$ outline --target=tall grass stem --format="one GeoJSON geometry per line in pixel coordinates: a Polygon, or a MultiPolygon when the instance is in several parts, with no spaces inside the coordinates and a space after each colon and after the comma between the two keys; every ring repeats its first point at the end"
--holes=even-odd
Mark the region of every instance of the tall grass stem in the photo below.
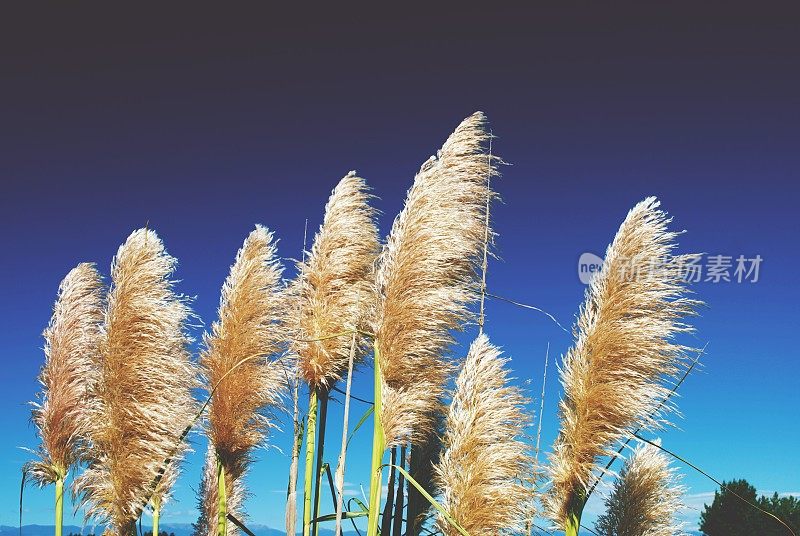
{"type": "Polygon", "coordinates": [[[379,341],[375,339],[374,350],[374,401],[375,407],[374,416],[372,458],[369,503],[369,511],[367,536],[376,536],[378,531],[378,511],[380,507],[381,481],[382,460],[385,448],[385,437],[381,420],[382,396],[382,382],[380,362],[380,348],[379,341]]]}
{"type": "MultiPolygon", "coordinates": [[[[297,369],[292,372],[292,388],[294,439],[291,460],[289,480],[287,492],[287,499],[285,516],[286,534],[293,536],[296,534],[297,508],[297,484],[299,468],[299,459],[304,433],[302,423],[299,417],[299,379],[297,369]]],[[[301,256],[303,265],[306,260],[306,254],[308,223],[307,217],[304,225],[302,255],[301,256]]],[[[298,301],[298,314],[303,302],[298,301]]]]}
{"type": "Polygon", "coordinates": [[[227,528],[227,491],[225,477],[225,470],[223,464],[219,458],[217,460],[217,474],[218,496],[217,536],[226,536],[227,528]]]}
{"type": "Polygon", "coordinates": [[[540,445],[543,415],[546,390],[547,368],[548,370],[549,352],[550,344],[548,341],[546,351],[541,393],[539,417],[537,425],[537,431],[535,447],[535,460],[538,465],[540,445]]]}
{"type": "Polygon", "coordinates": [[[153,504],[152,531],[152,536],[159,536],[160,512],[160,504],[153,504]]]}
{"type": "Polygon", "coordinates": [[[347,439],[349,419],[349,409],[351,394],[352,377],[356,347],[356,331],[352,333],[348,369],[348,373],[345,393],[341,451],[339,456],[335,478],[337,490],[336,501],[336,515],[335,536],[341,536],[342,532],[341,524],[343,508],[344,478],[347,445],[348,443],[347,439]]]}
{"type": "Polygon", "coordinates": [[[311,387],[309,395],[309,403],[306,434],[306,448],[304,482],[304,505],[303,536],[310,536],[311,532],[312,508],[312,501],[314,456],[316,436],[316,427],[318,403],[317,391],[311,387]]]}
{"type": "Polygon", "coordinates": [[[479,334],[483,333],[485,318],[485,309],[486,287],[488,264],[488,253],[489,241],[491,233],[490,226],[490,209],[492,197],[491,182],[491,178],[493,173],[492,160],[492,138],[490,134],[489,141],[487,159],[488,169],[486,187],[487,192],[485,210],[485,220],[483,246],[482,273],[479,318],[479,334]]]}
{"type": "MultiPolygon", "coordinates": [[[[316,520],[319,515],[321,488],[323,475],[324,451],[324,441],[326,429],[328,402],[329,394],[328,390],[322,390],[318,395],[318,409],[319,417],[317,439],[316,462],[316,479],[314,489],[314,502],[312,519],[316,520]]],[[[313,535],[317,536],[318,532],[318,523],[314,522],[313,535]]]]}
{"type": "Polygon", "coordinates": [[[579,536],[581,525],[581,519],[586,500],[586,492],[582,487],[575,490],[572,500],[568,506],[564,527],[565,536],[579,536]]]}
{"type": "Polygon", "coordinates": [[[63,516],[63,502],[64,480],[64,476],[59,476],[55,482],[55,536],[62,536],[63,516]]]}

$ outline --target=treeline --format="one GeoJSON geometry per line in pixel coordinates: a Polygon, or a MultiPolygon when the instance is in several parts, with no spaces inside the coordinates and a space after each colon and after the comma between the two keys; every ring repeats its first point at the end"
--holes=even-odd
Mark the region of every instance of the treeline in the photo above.
{"type": "Polygon", "coordinates": [[[778,517],[796,533],[800,533],[800,499],[793,496],[780,496],[777,492],[770,496],[757,496],[756,488],[744,479],[723,482],[722,488],[716,492],[711,505],[705,505],[700,521],[700,531],[709,536],[783,536],[789,533],[786,528],[775,521],[770,514],[778,517]],[[758,506],[763,512],[758,511],[745,505],[742,499],[758,506]]]}

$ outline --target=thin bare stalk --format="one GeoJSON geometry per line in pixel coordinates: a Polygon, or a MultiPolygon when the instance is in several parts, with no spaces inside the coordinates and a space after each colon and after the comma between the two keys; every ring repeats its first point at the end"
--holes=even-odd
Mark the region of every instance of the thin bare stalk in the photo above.
{"type": "Polygon", "coordinates": [[[536,311],[545,315],[563,331],[569,334],[569,330],[562,325],[552,314],[538,307],[509,299],[489,292],[485,292],[485,295],[491,298],[500,300],[509,303],[518,307],[536,311]]]}
{"type": "Polygon", "coordinates": [[[296,518],[297,514],[296,511],[297,483],[299,464],[299,456],[302,448],[303,436],[303,430],[299,418],[298,398],[299,382],[295,379],[293,387],[293,440],[290,469],[289,481],[287,491],[287,502],[286,506],[285,519],[287,534],[295,534],[296,518]]]}
{"type": "Polygon", "coordinates": [[[491,178],[493,174],[492,155],[492,137],[490,132],[488,145],[487,164],[488,170],[486,180],[486,192],[487,190],[485,209],[485,222],[484,229],[483,250],[481,292],[479,316],[479,334],[483,333],[485,318],[486,283],[488,267],[488,258],[489,240],[491,235],[490,222],[490,207],[493,194],[491,188],[491,178]]]}
{"type": "Polygon", "coordinates": [[[344,480],[347,444],[349,416],[349,410],[351,394],[352,377],[356,347],[356,334],[354,330],[351,340],[351,345],[348,368],[344,407],[342,442],[335,478],[337,493],[335,536],[341,536],[342,532],[341,524],[343,509],[344,480]]]}
{"type": "MultiPolygon", "coordinates": [[[[445,429],[445,415],[444,408],[439,408],[434,418],[434,431],[423,443],[411,444],[411,450],[409,458],[409,472],[415,480],[424,489],[436,496],[440,491],[437,485],[434,472],[434,466],[440,459],[444,447],[442,439],[445,429]]],[[[408,504],[406,514],[406,531],[409,536],[418,536],[426,519],[431,511],[428,503],[422,493],[407,479],[408,504]]]]}
{"type": "Polygon", "coordinates": [[[540,443],[544,405],[546,386],[547,372],[549,357],[549,349],[550,345],[548,341],[546,352],[541,395],[539,416],[537,426],[537,432],[535,448],[535,460],[538,464],[540,448],[540,443]]]}
{"type": "MultiPolygon", "coordinates": [[[[302,447],[303,435],[302,425],[299,418],[299,376],[296,370],[293,371],[292,386],[294,440],[293,444],[286,504],[285,521],[287,535],[292,536],[296,535],[297,505],[297,484],[299,469],[299,461],[300,451],[302,447]]],[[[302,256],[302,261],[305,265],[307,240],[308,220],[306,218],[304,226],[302,256]]],[[[297,304],[299,317],[299,311],[302,306],[302,302],[299,299],[297,304]]]]}

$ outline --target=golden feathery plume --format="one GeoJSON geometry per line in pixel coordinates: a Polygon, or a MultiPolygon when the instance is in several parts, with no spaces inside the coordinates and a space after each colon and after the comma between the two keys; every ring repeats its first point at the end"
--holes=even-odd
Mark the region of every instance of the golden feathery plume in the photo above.
{"type": "Polygon", "coordinates": [[[32,418],[41,441],[37,454],[37,460],[28,463],[26,467],[28,474],[42,486],[64,479],[68,471],[80,457],[88,423],[83,408],[87,406],[90,386],[98,379],[94,366],[100,340],[100,325],[102,321],[102,286],[101,277],[92,263],[81,263],[70,271],[60,284],[50,323],[43,333],[45,361],[39,376],[41,386],[40,403],[33,403],[32,418]]]}
{"type": "Polygon", "coordinates": [[[681,536],[685,534],[684,525],[677,520],[677,514],[683,509],[682,496],[686,489],[679,484],[680,479],[674,468],[670,466],[667,458],[658,448],[646,444],[637,448],[624,466],[615,482],[612,492],[605,501],[606,511],[598,520],[595,526],[598,533],[604,536],[681,536]]]}
{"type": "MultiPolygon", "coordinates": [[[[518,387],[512,386],[506,366],[509,360],[501,357],[501,351],[491,344],[486,336],[481,334],[472,344],[456,380],[455,390],[446,421],[443,454],[435,469],[438,486],[442,495],[441,505],[460,526],[472,536],[495,536],[501,534],[517,534],[522,528],[531,511],[531,491],[524,483],[530,481],[533,465],[533,456],[522,438],[530,421],[525,410],[526,398],[518,387]]],[[[462,534],[439,514],[436,527],[447,536],[456,536],[462,534]]]]}
{"type": "MultiPolygon", "coordinates": [[[[363,331],[369,320],[369,310],[374,303],[374,263],[379,250],[379,239],[375,220],[376,212],[369,204],[371,196],[364,180],[351,171],[335,187],[325,208],[325,218],[316,235],[308,259],[298,263],[298,275],[295,285],[299,304],[289,310],[295,317],[292,322],[298,332],[291,345],[293,353],[297,355],[300,376],[314,389],[329,389],[347,371],[351,342],[345,331],[355,329],[363,331]]],[[[358,333],[356,344],[356,363],[368,350],[368,340],[363,333],[358,333]]]]}
{"type": "Polygon", "coordinates": [[[191,421],[197,408],[190,391],[198,383],[187,347],[189,340],[184,327],[191,312],[185,299],[175,293],[171,277],[177,262],[165,250],[162,242],[153,230],[141,229],[132,233],[118,251],[111,268],[112,285],[108,295],[97,367],[100,375],[88,411],[92,423],[88,434],[91,445],[88,468],[76,481],[75,486],[88,516],[108,523],[110,531],[117,534],[129,534],[148,500],[152,498],[155,505],[164,498],[170,478],[153,495],[151,487],[165,459],[179,460],[186,450],[184,446],[175,454],[175,443],[182,431],[191,421]]]}
{"type": "Polygon", "coordinates": [[[656,198],[647,198],[631,210],[608,249],[601,271],[591,282],[575,328],[576,342],[564,357],[560,372],[564,393],[560,406],[561,430],[550,459],[551,490],[546,500],[549,516],[570,534],[577,529],[587,490],[594,478],[593,474],[598,457],[612,455],[611,448],[631,426],[640,426],[652,429],[663,423],[663,412],[670,409],[668,404],[660,406],[669,394],[663,380],[674,377],[689,348],[678,344],[674,340],[677,335],[692,330],[682,319],[693,313],[699,302],[686,298],[684,267],[686,263],[696,259],[696,255],[673,255],[677,233],[668,231],[667,226],[671,219],[660,209],[656,198]]]}
{"type": "Polygon", "coordinates": [[[216,388],[209,406],[206,432],[215,452],[217,462],[223,467],[226,486],[240,481],[252,459],[253,450],[262,444],[269,429],[277,426],[271,412],[281,403],[284,386],[283,362],[268,359],[279,353],[285,337],[285,329],[281,323],[284,313],[285,296],[281,288],[281,268],[272,234],[264,227],[258,226],[250,234],[239,251],[222,288],[218,319],[204,339],[205,347],[201,354],[201,366],[208,390],[216,388]]]}
{"type": "Polygon", "coordinates": [[[484,147],[489,137],[484,114],[477,112],[463,121],[445,142],[438,154],[423,164],[408,194],[404,208],[396,218],[379,261],[377,280],[379,299],[375,331],[382,387],[382,405],[379,409],[386,447],[396,446],[405,441],[422,442],[431,431],[436,408],[440,405],[446,381],[452,369],[444,357],[453,340],[450,331],[461,327],[472,316],[467,306],[480,296],[480,271],[486,230],[487,190],[488,176],[497,173],[492,158],[488,158],[484,147]]]}

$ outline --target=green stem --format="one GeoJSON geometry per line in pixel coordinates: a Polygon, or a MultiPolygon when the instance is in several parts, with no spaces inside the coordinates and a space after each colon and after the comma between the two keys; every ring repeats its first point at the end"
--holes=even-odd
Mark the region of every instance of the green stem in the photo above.
{"type": "Polygon", "coordinates": [[[570,513],[565,524],[565,536],[578,536],[579,532],[580,522],[580,516],[575,513],[570,513]]]}
{"type": "MultiPolygon", "coordinates": [[[[319,393],[318,398],[319,416],[316,459],[317,475],[314,492],[314,501],[313,520],[319,516],[321,488],[323,473],[323,457],[329,395],[327,389],[319,393]]],[[[318,532],[318,524],[314,522],[313,535],[317,536],[318,532]]]]}
{"type": "Polygon", "coordinates": [[[160,506],[160,500],[153,501],[152,508],[153,513],[152,520],[152,536],[159,536],[160,506]]]}
{"type": "Polygon", "coordinates": [[[567,515],[564,528],[565,536],[578,536],[579,534],[582,512],[586,502],[586,492],[582,487],[575,491],[574,491],[569,503],[567,515]]]}
{"type": "Polygon", "coordinates": [[[55,482],[55,536],[62,536],[63,514],[63,501],[64,477],[59,475],[55,482]]]}
{"type": "Polygon", "coordinates": [[[312,506],[312,502],[314,454],[316,435],[316,426],[318,399],[316,390],[312,388],[309,395],[309,402],[308,417],[306,431],[306,451],[304,481],[304,507],[303,530],[303,536],[310,536],[311,532],[312,506]]]}
{"type": "Polygon", "coordinates": [[[381,419],[382,407],[382,387],[380,361],[379,341],[375,339],[374,348],[374,417],[371,476],[369,501],[370,500],[367,536],[377,536],[380,502],[382,461],[385,448],[385,437],[381,419]]]}
{"type": "Polygon", "coordinates": [[[218,499],[217,533],[217,536],[226,536],[227,522],[227,489],[225,479],[225,471],[221,461],[218,457],[217,462],[218,499]]]}

